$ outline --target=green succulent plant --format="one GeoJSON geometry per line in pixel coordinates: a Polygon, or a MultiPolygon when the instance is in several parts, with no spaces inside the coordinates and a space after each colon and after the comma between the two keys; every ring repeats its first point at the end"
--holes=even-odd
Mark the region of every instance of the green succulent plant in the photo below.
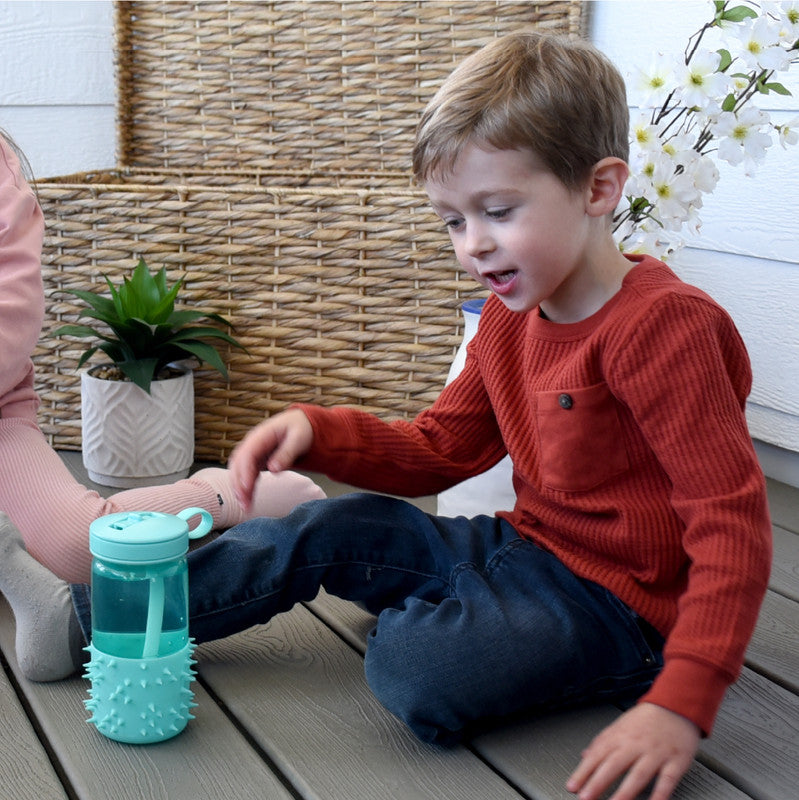
{"type": "Polygon", "coordinates": [[[70,336],[100,340],[82,354],[77,367],[82,366],[96,351],[102,351],[121,372],[134,383],[149,393],[151,383],[169,364],[192,356],[216,369],[226,378],[227,370],[213,341],[225,342],[244,350],[243,346],[227,333],[213,326],[193,324],[205,320],[230,325],[225,318],[216,313],[197,310],[175,310],[175,299],[183,283],[183,278],[168,288],[165,267],[153,275],[142,257],[130,278],[125,277],[121,286],[115,287],[107,276],[103,276],[111,293],[110,298],[85,290],[66,290],[90,306],[81,312],[79,318],[90,317],[103,325],[69,324],[60,327],[54,332],[54,336],[70,336]]]}

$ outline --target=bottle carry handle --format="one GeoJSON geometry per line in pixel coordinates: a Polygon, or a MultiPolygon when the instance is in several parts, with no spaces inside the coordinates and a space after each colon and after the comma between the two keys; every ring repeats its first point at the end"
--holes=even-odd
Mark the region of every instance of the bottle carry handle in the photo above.
{"type": "Polygon", "coordinates": [[[189,530],[188,535],[189,539],[197,539],[202,537],[210,531],[213,525],[213,517],[207,510],[196,507],[190,507],[179,512],[176,516],[188,522],[191,518],[199,515],[202,518],[199,524],[194,528],[189,530]]]}
{"type": "MultiPolygon", "coordinates": [[[[152,658],[157,656],[162,629],[165,599],[164,594],[164,584],[162,575],[150,577],[150,586],[145,636],[142,658],[152,658]]],[[[188,535],[189,539],[197,539],[210,532],[213,522],[212,516],[207,510],[195,507],[190,507],[179,512],[176,516],[187,522],[192,518],[199,515],[201,519],[200,523],[193,529],[189,530],[188,535]]]]}

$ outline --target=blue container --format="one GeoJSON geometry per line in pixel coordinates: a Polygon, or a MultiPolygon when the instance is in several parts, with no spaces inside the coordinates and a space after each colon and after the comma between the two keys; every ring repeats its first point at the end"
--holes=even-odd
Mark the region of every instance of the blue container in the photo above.
{"type": "Polygon", "coordinates": [[[212,529],[212,516],[204,509],[188,508],[175,515],[152,512],[122,512],[97,519],[90,527],[90,550],[92,554],[92,641],[87,649],[91,656],[86,675],[91,682],[90,697],[85,706],[93,713],[88,721],[109,738],[128,743],[149,743],[169,739],[182,731],[191,717],[190,709],[195,706],[190,685],[194,677],[192,653],[195,647],[188,634],[188,580],[186,558],[190,538],[198,538],[212,529]],[[201,523],[189,532],[188,520],[201,515],[201,523]]]}

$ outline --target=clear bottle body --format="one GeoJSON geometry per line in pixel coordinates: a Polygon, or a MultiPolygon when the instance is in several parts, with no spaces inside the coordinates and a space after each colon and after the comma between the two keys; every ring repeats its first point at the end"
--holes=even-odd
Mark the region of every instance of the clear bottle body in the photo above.
{"type": "Polygon", "coordinates": [[[187,609],[188,587],[187,565],[185,557],[162,563],[137,565],[117,563],[95,557],[92,564],[92,645],[104,653],[127,658],[149,658],[165,656],[180,651],[188,642],[188,613],[187,609]]]}

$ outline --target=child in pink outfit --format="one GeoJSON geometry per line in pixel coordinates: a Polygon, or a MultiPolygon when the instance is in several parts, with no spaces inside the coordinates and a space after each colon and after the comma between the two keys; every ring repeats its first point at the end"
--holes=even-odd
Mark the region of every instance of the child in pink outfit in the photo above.
{"type": "Polygon", "coordinates": [[[88,582],[90,563],[88,536],[90,522],[101,516],[123,510],[148,510],[173,513],[190,506],[204,507],[213,515],[215,528],[227,528],[255,516],[283,516],[299,503],[325,496],[314,482],[298,473],[262,474],[255,502],[245,511],[236,498],[226,469],[205,468],[187,479],[169,485],[141,488],[120,492],[107,499],[78,483],[49,444],[37,425],[36,414],[39,400],[34,388],[34,369],[30,356],[40,334],[44,308],[40,261],[43,236],[43,216],[34,194],[23,177],[19,159],[7,141],[0,134],[0,511],[4,511],[22,532],[27,550],[58,576],[70,582],[88,582]]]}

